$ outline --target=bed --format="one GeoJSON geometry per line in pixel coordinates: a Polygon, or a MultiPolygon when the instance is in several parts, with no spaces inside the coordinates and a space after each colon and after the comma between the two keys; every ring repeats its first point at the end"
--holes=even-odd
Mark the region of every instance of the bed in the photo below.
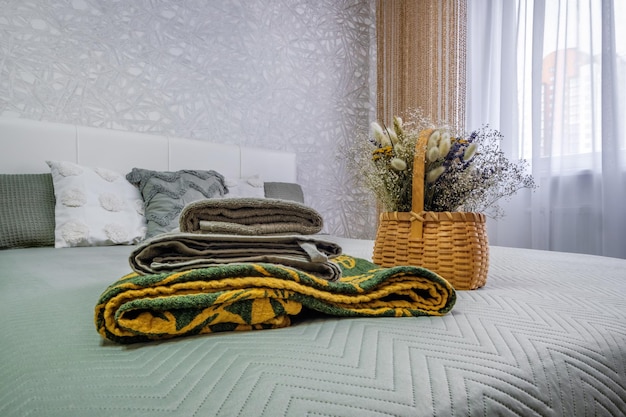
{"type": "MultiPolygon", "coordinates": [[[[491,246],[489,275],[486,286],[476,291],[457,291],[455,308],[441,316],[407,317],[338,317],[315,314],[278,329],[225,332],[122,345],[100,337],[94,325],[94,306],[105,288],[129,271],[129,255],[138,242],[128,244],[18,247],[0,249],[0,416],[388,416],[626,416],[626,260],[574,254],[491,246]]],[[[6,180],[6,174],[49,174],[48,160],[64,161],[126,173],[136,167],[164,171],[212,169],[238,181],[254,176],[265,183],[297,184],[297,159],[292,153],[195,140],[7,118],[0,118],[0,173],[6,180]]],[[[353,257],[371,258],[373,241],[326,236],[353,257]]]]}

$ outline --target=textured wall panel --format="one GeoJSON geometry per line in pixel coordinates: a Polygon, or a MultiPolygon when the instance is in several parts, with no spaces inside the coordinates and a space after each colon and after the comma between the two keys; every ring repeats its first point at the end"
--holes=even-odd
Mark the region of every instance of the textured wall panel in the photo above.
{"type": "Polygon", "coordinates": [[[328,0],[190,1],[180,2],[166,1],[27,0],[23,1],[0,1],[3,12],[0,18],[0,115],[180,136],[298,152],[300,182],[304,188],[308,203],[324,215],[327,232],[354,237],[370,237],[372,233],[372,208],[363,203],[364,195],[353,188],[341,156],[356,130],[368,126],[373,102],[374,5],[372,0],[328,0]]]}

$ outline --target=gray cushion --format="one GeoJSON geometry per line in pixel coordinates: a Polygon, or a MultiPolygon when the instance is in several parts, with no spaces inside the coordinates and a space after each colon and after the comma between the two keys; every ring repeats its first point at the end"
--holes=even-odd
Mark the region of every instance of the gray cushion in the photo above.
{"type": "Polygon", "coordinates": [[[0,174],[0,249],[10,248],[53,246],[55,237],[55,198],[51,173],[43,174],[0,174]]]}
{"type": "Polygon", "coordinates": [[[154,171],[136,168],[126,175],[127,180],[138,187],[142,195],[145,205],[145,214],[147,222],[147,231],[146,238],[154,237],[159,234],[173,231],[177,229],[180,214],[185,205],[195,201],[207,198],[220,197],[224,195],[225,191],[224,176],[214,171],[184,170],[174,172],[164,171],[154,171]]]}
{"type": "Polygon", "coordinates": [[[295,201],[300,203],[304,203],[304,198],[303,191],[300,185],[296,183],[276,182],[265,182],[264,186],[265,188],[265,197],[270,198],[288,200],[295,201]]]}

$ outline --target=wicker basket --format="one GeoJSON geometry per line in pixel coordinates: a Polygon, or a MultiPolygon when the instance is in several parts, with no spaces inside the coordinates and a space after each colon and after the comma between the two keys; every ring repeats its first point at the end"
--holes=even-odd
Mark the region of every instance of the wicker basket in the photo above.
{"type": "Polygon", "coordinates": [[[473,290],[486,284],[489,260],[489,251],[485,215],[481,213],[465,212],[423,212],[424,195],[423,191],[424,177],[424,154],[427,140],[433,130],[426,130],[421,133],[416,146],[412,187],[412,212],[383,212],[380,216],[380,221],[374,245],[373,262],[384,267],[400,265],[416,265],[432,270],[449,281],[456,290],[473,290]]]}

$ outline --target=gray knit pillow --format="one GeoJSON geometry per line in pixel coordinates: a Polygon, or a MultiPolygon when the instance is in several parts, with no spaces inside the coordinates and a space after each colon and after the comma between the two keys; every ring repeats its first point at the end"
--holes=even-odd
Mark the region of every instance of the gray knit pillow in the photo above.
{"type": "Polygon", "coordinates": [[[162,233],[174,231],[178,228],[179,217],[182,210],[189,203],[198,200],[223,196],[226,190],[223,176],[215,171],[183,170],[174,172],[166,171],[155,171],[137,168],[133,168],[131,172],[126,175],[127,180],[138,187],[142,195],[145,205],[145,214],[148,228],[146,238],[150,238],[162,233]]]}
{"type": "Polygon", "coordinates": [[[304,203],[304,198],[303,191],[300,185],[296,183],[276,182],[265,182],[264,185],[265,197],[268,198],[288,200],[295,201],[300,203],[304,203]]]}
{"type": "Polygon", "coordinates": [[[55,214],[55,197],[51,173],[44,174],[0,174],[0,249],[47,246],[54,246],[55,214]]]}

